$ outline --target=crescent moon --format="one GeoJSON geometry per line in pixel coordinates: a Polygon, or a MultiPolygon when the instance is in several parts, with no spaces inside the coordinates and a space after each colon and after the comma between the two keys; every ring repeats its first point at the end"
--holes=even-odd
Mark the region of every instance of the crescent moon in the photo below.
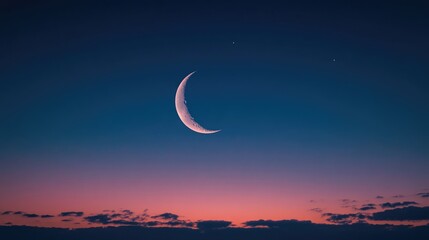
{"type": "Polygon", "coordinates": [[[221,131],[219,130],[209,130],[203,127],[194,120],[194,119],[189,112],[186,104],[185,95],[185,91],[187,82],[189,79],[195,72],[192,72],[183,79],[180,84],[176,92],[175,99],[175,105],[177,113],[180,119],[183,123],[186,126],[190,129],[198,133],[205,134],[211,134],[221,131]]]}

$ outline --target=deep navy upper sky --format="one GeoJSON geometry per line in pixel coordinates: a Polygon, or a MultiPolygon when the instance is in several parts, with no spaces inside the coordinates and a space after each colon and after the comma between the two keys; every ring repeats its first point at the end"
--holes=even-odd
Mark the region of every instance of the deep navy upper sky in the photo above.
{"type": "MultiPolygon", "coordinates": [[[[18,0],[0,3],[0,166],[7,174],[0,179],[11,182],[30,181],[21,177],[36,174],[23,170],[23,166],[51,173],[64,169],[66,175],[80,168],[96,169],[100,165],[108,165],[106,172],[116,170],[118,179],[136,169],[151,169],[155,175],[180,169],[187,173],[205,175],[204,171],[220,170],[230,177],[251,176],[276,182],[287,181],[316,182],[324,178],[329,189],[344,176],[338,185],[355,186],[363,177],[375,183],[369,195],[381,191],[417,191],[426,187],[429,167],[429,30],[428,5],[422,1],[406,5],[389,1],[358,1],[354,3],[315,1],[259,1],[212,2],[154,1],[82,1],[51,1],[22,4],[18,0]],[[192,71],[198,71],[189,81],[186,96],[191,113],[201,125],[210,129],[223,129],[220,133],[208,136],[191,132],[180,122],[174,107],[174,95],[179,82],[192,71]],[[385,190],[389,183],[394,183],[391,189],[385,190]]],[[[90,173],[83,170],[79,173],[90,182],[90,173]]]]}

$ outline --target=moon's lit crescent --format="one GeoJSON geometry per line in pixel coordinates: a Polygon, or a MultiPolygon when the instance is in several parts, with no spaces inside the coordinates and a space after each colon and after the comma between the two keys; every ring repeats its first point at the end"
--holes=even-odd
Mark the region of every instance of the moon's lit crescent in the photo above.
{"type": "Polygon", "coordinates": [[[194,119],[189,112],[187,107],[186,105],[185,94],[185,90],[188,79],[196,72],[192,72],[183,79],[178,88],[176,92],[175,99],[175,105],[177,113],[179,117],[185,126],[186,126],[190,129],[198,133],[205,134],[211,134],[221,131],[219,130],[210,130],[206,129],[197,123],[194,119]]]}

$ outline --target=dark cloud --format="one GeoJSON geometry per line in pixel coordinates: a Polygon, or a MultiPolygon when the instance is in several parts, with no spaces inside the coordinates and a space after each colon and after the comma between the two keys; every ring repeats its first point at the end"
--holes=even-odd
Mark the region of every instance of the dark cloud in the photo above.
{"type": "Polygon", "coordinates": [[[369,206],[365,206],[358,209],[360,211],[364,211],[373,210],[377,208],[375,207],[369,206]]]}
{"type": "Polygon", "coordinates": [[[153,227],[156,226],[161,225],[161,222],[155,221],[148,221],[150,222],[146,222],[145,225],[145,226],[149,227],[153,227]]]}
{"type": "Polygon", "coordinates": [[[383,199],[384,197],[379,195],[374,198],[378,199],[383,199]]]}
{"type": "Polygon", "coordinates": [[[175,214],[171,213],[165,213],[150,217],[153,219],[157,219],[157,221],[145,221],[149,216],[146,209],[142,214],[135,214],[131,210],[111,211],[103,211],[111,213],[111,214],[106,213],[89,216],[84,219],[90,223],[96,223],[106,225],[122,225],[137,226],[156,227],[193,227],[194,223],[189,221],[179,220],[179,216],[175,214]]]}
{"type": "Polygon", "coordinates": [[[195,226],[195,224],[193,222],[181,220],[173,220],[171,221],[150,221],[142,223],[141,225],[147,227],[173,227],[190,228],[195,226]]]}
{"type": "Polygon", "coordinates": [[[363,222],[365,218],[366,220],[366,215],[365,215],[361,213],[340,214],[329,213],[325,213],[321,215],[328,218],[326,220],[331,223],[342,224],[349,224],[359,222],[363,222]]]}
{"type": "Polygon", "coordinates": [[[198,221],[196,224],[198,229],[203,230],[210,230],[226,228],[230,226],[232,222],[228,221],[220,220],[207,220],[205,221],[198,221]]]}
{"type": "Polygon", "coordinates": [[[110,215],[111,218],[115,218],[116,220],[120,219],[121,220],[125,220],[131,222],[139,222],[141,223],[145,221],[146,219],[146,218],[150,217],[148,213],[146,212],[149,210],[145,209],[142,214],[135,214],[133,211],[129,210],[122,210],[110,215]]]}
{"type": "Polygon", "coordinates": [[[365,204],[363,205],[359,208],[358,209],[358,210],[363,211],[373,210],[376,209],[376,204],[370,203],[369,204],[365,204]]]}
{"type": "Polygon", "coordinates": [[[424,198],[429,198],[429,192],[425,192],[423,193],[419,193],[416,195],[424,198]]]}
{"type": "Polygon", "coordinates": [[[149,216],[146,209],[142,214],[136,214],[130,210],[122,210],[118,211],[110,210],[104,210],[103,213],[91,215],[83,218],[90,224],[115,225],[140,226],[148,226],[146,227],[155,226],[182,226],[182,223],[188,223],[177,220],[178,216],[174,214],[170,213],[161,214],[156,216],[159,221],[152,221],[148,222],[146,221],[149,216]]]}
{"type": "Polygon", "coordinates": [[[395,195],[391,197],[395,198],[403,198],[405,196],[403,195],[395,195]]]}
{"type": "Polygon", "coordinates": [[[412,205],[416,205],[419,203],[412,201],[405,201],[403,202],[393,202],[395,203],[386,202],[379,205],[383,208],[392,208],[408,206],[412,205]]]}
{"type": "Polygon", "coordinates": [[[128,215],[132,215],[135,213],[130,210],[122,210],[121,212],[124,214],[128,215]]]}
{"type": "Polygon", "coordinates": [[[7,225],[12,225],[14,223],[10,222],[7,222],[3,224],[7,225]]]}
{"type": "Polygon", "coordinates": [[[380,212],[373,213],[369,218],[369,219],[374,220],[395,221],[410,221],[429,220],[429,207],[418,207],[411,206],[407,207],[394,209],[391,209],[380,212]]]}
{"type": "Polygon", "coordinates": [[[165,223],[163,223],[167,226],[174,227],[186,227],[191,228],[189,227],[193,227],[196,225],[193,222],[181,220],[172,220],[174,221],[169,221],[165,223]]]}
{"type": "Polygon", "coordinates": [[[82,212],[68,211],[70,212],[61,212],[59,215],[59,216],[64,217],[70,217],[68,216],[76,217],[80,217],[84,215],[84,213],[82,212]]]}
{"type": "Polygon", "coordinates": [[[111,214],[113,215],[105,214],[98,214],[96,215],[88,216],[84,218],[87,222],[91,223],[95,223],[105,225],[109,224],[114,225],[128,225],[132,226],[143,225],[144,223],[145,222],[136,221],[140,218],[130,219],[132,220],[127,219],[130,217],[119,214],[111,214]]]}
{"type": "Polygon", "coordinates": [[[312,223],[311,221],[307,221],[289,220],[255,220],[253,221],[248,221],[244,223],[244,226],[249,227],[258,227],[277,228],[281,228],[294,227],[304,225],[311,225],[312,223]]]}
{"type": "Polygon", "coordinates": [[[36,218],[40,217],[41,218],[51,218],[55,216],[51,215],[41,215],[37,214],[25,213],[21,211],[15,211],[17,212],[10,211],[6,211],[1,214],[3,215],[9,215],[13,214],[16,215],[20,215],[24,217],[31,218],[36,218]]]}
{"type": "Polygon", "coordinates": [[[176,220],[180,217],[178,215],[171,213],[165,213],[151,217],[157,219],[172,220],[176,220]]]}
{"type": "MultiPolygon", "coordinates": [[[[100,213],[94,214],[83,218],[86,222],[90,224],[113,225],[143,226],[150,227],[150,226],[169,227],[182,227],[187,228],[194,227],[196,223],[186,220],[181,220],[177,214],[172,213],[168,212],[164,213],[151,217],[157,221],[146,221],[151,216],[147,214],[147,210],[140,214],[136,214],[132,211],[126,209],[117,211],[113,210],[105,210],[100,213]]],[[[66,212],[62,212],[57,216],[66,218],[60,221],[67,222],[72,221],[74,217],[83,217],[85,212],[77,211],[68,211],[66,212]]],[[[6,211],[0,214],[6,215],[13,214],[21,215],[28,218],[52,218],[56,216],[50,215],[46,215],[30,214],[19,211],[19,212],[6,211]]]]}
{"type": "Polygon", "coordinates": [[[158,221],[150,221],[146,223],[145,222],[146,226],[156,226],[175,227],[193,227],[195,224],[192,222],[183,220],[179,220],[179,216],[176,214],[171,213],[167,212],[159,215],[153,216],[151,218],[160,220],[158,221]]]}
{"type": "Polygon", "coordinates": [[[96,223],[106,225],[104,224],[109,224],[111,220],[111,218],[109,214],[96,214],[98,215],[88,216],[84,218],[84,219],[90,223],[96,223]]]}

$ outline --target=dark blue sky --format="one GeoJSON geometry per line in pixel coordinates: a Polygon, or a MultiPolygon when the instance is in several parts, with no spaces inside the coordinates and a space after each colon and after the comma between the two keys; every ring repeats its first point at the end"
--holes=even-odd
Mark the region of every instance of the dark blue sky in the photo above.
{"type": "MultiPolygon", "coordinates": [[[[151,1],[60,2],[28,3],[8,1],[0,4],[0,132],[0,167],[9,173],[1,179],[11,182],[30,181],[32,174],[22,177],[34,168],[49,173],[64,171],[66,176],[84,165],[89,169],[76,173],[91,182],[90,172],[103,164],[108,172],[115,172],[118,179],[140,168],[150,169],[153,175],[178,171],[177,175],[218,176],[217,169],[232,178],[268,179],[280,187],[282,182],[316,182],[322,179],[329,193],[338,185],[345,189],[358,185],[362,177],[373,183],[369,195],[384,191],[390,192],[417,191],[428,187],[429,153],[429,20],[427,16],[428,3],[417,2],[406,4],[387,1],[359,1],[354,3],[298,1],[261,2],[151,1]],[[174,95],[179,82],[192,71],[198,71],[189,81],[187,92],[188,107],[196,120],[209,129],[223,129],[220,133],[208,136],[193,133],[180,122],[174,107],[174,95]]],[[[366,182],[357,190],[361,195],[366,182]]]]}

